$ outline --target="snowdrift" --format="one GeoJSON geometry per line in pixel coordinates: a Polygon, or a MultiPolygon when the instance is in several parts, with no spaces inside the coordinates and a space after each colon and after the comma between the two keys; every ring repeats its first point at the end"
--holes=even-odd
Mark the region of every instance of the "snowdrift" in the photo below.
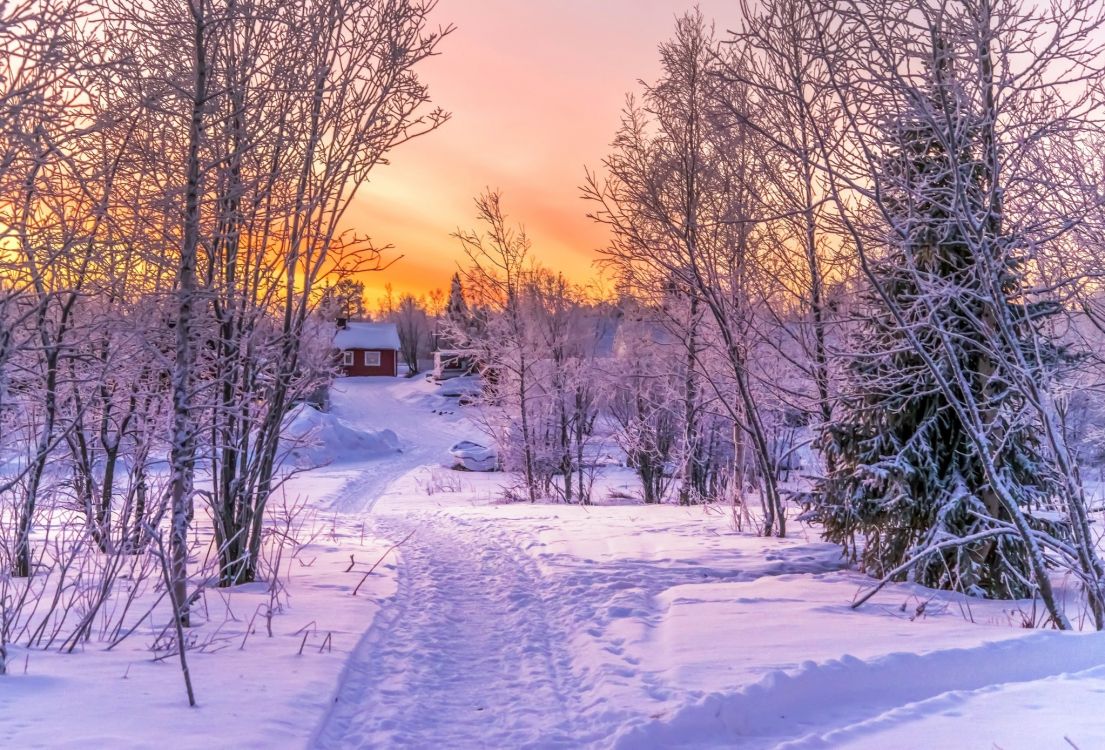
{"type": "Polygon", "coordinates": [[[496,470],[498,466],[498,458],[495,450],[472,441],[464,440],[453,445],[449,451],[453,458],[453,468],[458,470],[478,472],[491,472],[496,470]]]}
{"type": "MultiPolygon", "coordinates": [[[[876,734],[890,726],[917,720],[960,706],[971,692],[999,690],[1018,683],[1033,683],[1099,669],[1105,664],[1105,635],[1037,632],[1015,640],[988,642],[975,647],[942,649],[922,654],[901,652],[866,661],[850,655],[820,663],[806,661],[798,670],[772,670],[756,683],[735,691],[710,694],[670,715],[623,730],[613,746],[618,750],[643,750],[647,748],[720,748],[727,747],[809,749],[839,747],[876,734]]],[[[959,727],[959,738],[926,736],[924,747],[983,747],[963,739],[967,728],[959,727]]],[[[1018,719],[1011,713],[1005,721],[1016,727],[1018,719]]],[[[903,747],[892,743],[881,747],[903,747]]]]}
{"type": "Polygon", "coordinates": [[[478,376],[468,376],[456,377],[442,381],[438,383],[440,395],[449,398],[476,398],[482,393],[482,379],[478,376]]]}
{"type": "Polygon", "coordinates": [[[306,404],[300,404],[287,414],[282,432],[282,449],[289,461],[300,467],[305,468],[352,460],[358,460],[395,453],[401,450],[399,438],[392,430],[368,431],[357,429],[335,415],[321,412],[306,404]]]}

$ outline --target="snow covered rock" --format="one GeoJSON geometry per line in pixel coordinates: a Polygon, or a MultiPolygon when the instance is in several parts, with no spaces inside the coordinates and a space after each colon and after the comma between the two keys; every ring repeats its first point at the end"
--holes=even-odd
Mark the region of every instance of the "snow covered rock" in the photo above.
{"type": "Polygon", "coordinates": [[[356,460],[400,452],[400,442],[397,435],[391,430],[369,431],[360,430],[332,414],[321,412],[306,404],[300,404],[291,410],[286,417],[282,433],[283,448],[295,464],[302,467],[317,466],[348,460],[356,460]]]}
{"type": "Polygon", "coordinates": [[[455,460],[453,468],[459,470],[482,472],[496,471],[498,461],[496,452],[492,449],[473,442],[465,440],[455,444],[448,450],[455,460]]]}

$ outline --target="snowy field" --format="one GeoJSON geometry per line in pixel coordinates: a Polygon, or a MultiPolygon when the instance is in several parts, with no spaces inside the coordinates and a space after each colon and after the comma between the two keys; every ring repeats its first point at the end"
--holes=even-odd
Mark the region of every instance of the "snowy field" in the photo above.
{"type": "MultiPolygon", "coordinates": [[[[339,383],[333,419],[301,414],[296,429],[321,439],[299,458],[331,462],[290,482],[287,494],[310,499],[303,524],[310,541],[297,552],[281,611],[270,622],[256,616],[272,595],[264,584],[204,594],[191,662],[200,706],[188,709],[174,660],[151,660],[153,626],[110,651],[95,643],[67,656],[50,651],[16,651],[12,677],[0,679],[1,748],[723,748],[1105,748],[1105,636],[1026,630],[1033,615],[1029,603],[978,601],[903,585],[889,586],[858,611],[848,605],[870,581],[844,566],[836,549],[797,524],[785,541],[738,533],[727,509],[615,504],[587,507],[501,503],[504,475],[455,473],[443,467],[450,444],[481,437],[459,406],[425,381],[349,380],[339,383]]],[[[624,469],[603,476],[607,494],[632,482],[624,469]]]]}

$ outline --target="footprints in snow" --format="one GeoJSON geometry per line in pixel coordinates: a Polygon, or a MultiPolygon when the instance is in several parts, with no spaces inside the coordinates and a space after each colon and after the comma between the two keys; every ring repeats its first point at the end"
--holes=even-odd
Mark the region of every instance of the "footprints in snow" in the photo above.
{"type": "Polygon", "coordinates": [[[641,660],[629,653],[629,645],[660,624],[665,614],[655,597],[674,586],[711,580],[736,581],[801,572],[821,572],[839,567],[807,547],[778,551],[750,571],[747,558],[735,562],[741,569],[717,569],[682,560],[601,562],[551,555],[537,560],[525,551],[539,544],[534,539],[515,538],[507,522],[447,515],[418,518],[383,517],[383,535],[403,539],[417,523],[418,531],[402,548],[398,592],[387,602],[350,660],[333,712],[316,737],[316,747],[332,750],[351,748],[493,747],[548,748],[605,747],[618,727],[638,716],[643,698],[666,702],[675,696],[658,675],[641,674],[641,660]],[[574,662],[572,654],[594,648],[606,656],[574,662]]]}

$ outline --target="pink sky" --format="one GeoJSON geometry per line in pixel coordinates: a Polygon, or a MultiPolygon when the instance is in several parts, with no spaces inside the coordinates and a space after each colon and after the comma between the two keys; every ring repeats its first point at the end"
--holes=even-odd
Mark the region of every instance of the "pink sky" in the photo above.
{"type": "MultiPolygon", "coordinates": [[[[403,258],[386,271],[364,277],[372,306],[389,281],[397,294],[446,287],[462,255],[450,232],[475,226],[473,198],[487,187],[502,189],[510,218],[525,225],[541,263],[580,281],[589,278],[595,249],[605,244],[605,232],[585,217],[588,207],[578,196],[586,165],[597,169],[615,132],[626,93],[637,90],[637,80],[655,78],[659,69],[656,46],[672,34],[676,17],[695,5],[689,0],[440,0],[435,13],[439,24],[454,23],[458,29],[441,44],[441,55],[427,62],[421,70],[435,103],[450,111],[454,118],[438,131],[406,145],[390,155],[391,165],[379,167],[350,213],[353,225],[379,243],[390,243],[403,258]]],[[[720,30],[733,26],[739,14],[736,0],[703,0],[698,3],[707,17],[716,19],[720,30]]]]}

